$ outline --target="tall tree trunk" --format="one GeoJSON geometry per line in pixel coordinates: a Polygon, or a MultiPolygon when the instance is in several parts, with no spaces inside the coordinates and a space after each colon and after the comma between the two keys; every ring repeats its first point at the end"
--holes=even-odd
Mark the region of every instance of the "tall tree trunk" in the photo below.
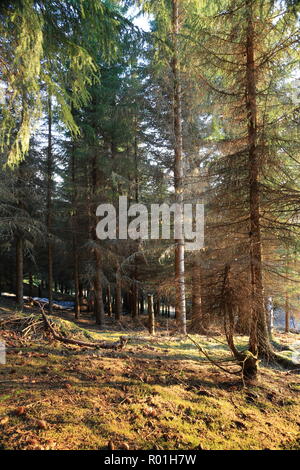
{"type": "MultiPolygon", "coordinates": [[[[87,177],[88,179],[88,208],[89,230],[89,237],[90,241],[93,241],[93,247],[91,251],[94,258],[94,268],[95,268],[93,280],[94,295],[95,299],[94,306],[94,312],[97,324],[102,328],[104,325],[105,311],[104,313],[103,293],[102,278],[101,274],[102,270],[101,254],[99,242],[96,233],[96,209],[97,203],[96,199],[100,183],[98,159],[98,144],[96,140],[94,143],[94,151],[90,161],[87,177]]],[[[98,129],[98,122],[94,121],[93,125],[95,130],[98,129]]],[[[97,104],[96,99],[93,99],[92,103],[95,108],[97,104]]]]}
{"type": "Polygon", "coordinates": [[[16,303],[18,310],[23,311],[23,303],[24,305],[23,298],[23,240],[21,236],[16,237],[16,303]]]}
{"type": "MultiPolygon", "coordinates": [[[[183,172],[182,137],[182,124],[181,95],[181,89],[180,70],[178,56],[179,13],[178,8],[178,0],[172,0],[172,18],[173,40],[173,56],[172,61],[173,83],[173,114],[174,136],[174,182],[176,201],[181,207],[181,215],[177,223],[183,227],[183,172]]],[[[175,272],[176,294],[176,308],[175,306],[177,324],[180,332],[186,335],[186,311],[185,288],[185,252],[184,237],[183,234],[178,238],[176,238],[175,259],[175,272]]]]}
{"type": "MultiPolygon", "coordinates": [[[[23,285],[24,267],[24,241],[22,233],[17,233],[16,238],[16,269],[15,274],[16,302],[17,308],[22,312],[24,303],[23,299],[24,291],[23,285]]],[[[22,196],[22,188],[24,184],[24,175],[23,168],[25,162],[21,162],[18,169],[18,174],[16,186],[18,189],[18,206],[20,210],[25,210],[25,202],[22,196]]]]}
{"type": "MultiPolygon", "coordinates": [[[[137,120],[136,116],[134,120],[135,121],[135,125],[134,148],[134,178],[135,200],[136,205],[139,201],[139,180],[138,157],[138,129],[137,120]]],[[[132,316],[135,321],[138,317],[139,311],[139,290],[137,281],[138,279],[138,264],[137,259],[135,256],[134,267],[134,273],[133,275],[134,279],[132,287],[132,316]]],[[[140,240],[136,240],[136,252],[138,253],[140,249],[140,240]]]]}
{"type": "MultiPolygon", "coordinates": [[[[97,324],[102,328],[104,325],[104,318],[105,316],[103,300],[102,283],[101,271],[102,269],[100,248],[96,234],[96,227],[95,214],[96,210],[95,203],[93,203],[94,210],[91,218],[92,228],[91,226],[92,237],[96,246],[93,250],[95,259],[95,267],[94,284],[95,298],[94,311],[97,324]]],[[[95,153],[93,157],[92,164],[92,192],[94,199],[97,193],[97,188],[99,184],[99,173],[97,163],[97,154],[95,153]]]]}
{"type": "Polygon", "coordinates": [[[75,296],[75,319],[78,319],[80,314],[79,284],[79,257],[77,243],[77,209],[76,205],[77,201],[76,180],[76,175],[75,152],[75,145],[73,141],[71,156],[71,164],[72,186],[72,238],[73,258],[74,262],[73,271],[74,280],[75,296]]]}
{"type": "Polygon", "coordinates": [[[53,286],[53,262],[52,243],[51,239],[52,221],[52,195],[53,173],[53,165],[52,142],[52,101],[50,93],[48,99],[48,137],[47,160],[47,244],[48,266],[48,286],[49,312],[51,315],[53,308],[53,292],[52,294],[53,286]]]}
{"type": "Polygon", "coordinates": [[[248,128],[248,154],[249,176],[250,221],[250,231],[249,235],[250,249],[250,266],[252,295],[251,306],[252,313],[249,344],[250,350],[254,355],[258,353],[262,356],[269,356],[271,352],[271,346],[269,341],[264,300],[262,265],[261,231],[260,220],[260,188],[259,181],[260,167],[257,138],[257,100],[255,58],[255,34],[253,20],[252,0],[246,0],[247,16],[246,62],[246,89],[248,128]]]}

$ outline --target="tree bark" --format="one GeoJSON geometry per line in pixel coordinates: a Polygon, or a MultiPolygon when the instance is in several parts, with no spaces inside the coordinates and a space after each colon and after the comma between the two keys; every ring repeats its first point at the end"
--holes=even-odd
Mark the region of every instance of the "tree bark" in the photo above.
{"type": "Polygon", "coordinates": [[[72,235],[73,257],[74,261],[73,272],[74,279],[75,299],[75,319],[78,319],[80,314],[79,281],[79,257],[77,243],[77,209],[76,204],[77,200],[76,181],[76,175],[75,152],[75,145],[73,141],[71,156],[71,164],[72,186],[72,235]]]}
{"type": "Polygon", "coordinates": [[[250,247],[250,264],[251,286],[251,322],[249,343],[250,350],[255,356],[258,352],[261,356],[269,356],[271,352],[271,347],[268,336],[264,298],[262,266],[261,228],[260,221],[260,187],[259,183],[260,165],[257,140],[258,140],[257,129],[257,101],[255,55],[255,34],[253,20],[253,15],[252,0],[246,0],[247,16],[246,60],[246,101],[248,125],[248,155],[249,177],[250,223],[249,241],[250,247]]]}
{"type": "Polygon", "coordinates": [[[73,244],[74,264],[74,278],[75,298],[75,319],[78,319],[80,314],[80,308],[79,287],[79,258],[76,243],[76,242],[73,238],[73,244]]]}
{"type": "Polygon", "coordinates": [[[16,239],[16,303],[18,310],[23,311],[23,307],[24,303],[23,298],[23,241],[20,235],[16,239]]]}
{"type": "Polygon", "coordinates": [[[108,316],[111,317],[112,315],[112,306],[111,293],[110,286],[108,283],[107,290],[107,308],[108,316]]]}
{"type": "Polygon", "coordinates": [[[150,334],[153,335],[155,334],[155,319],[153,307],[153,297],[152,295],[148,295],[148,329],[150,334]]]}
{"type": "Polygon", "coordinates": [[[105,316],[103,300],[102,286],[101,271],[101,257],[99,252],[97,248],[95,250],[95,273],[94,282],[95,298],[94,311],[96,320],[96,324],[97,324],[102,328],[104,325],[104,320],[105,316]]]}
{"type": "Polygon", "coordinates": [[[94,311],[96,322],[101,329],[104,325],[104,320],[105,316],[103,300],[102,283],[101,273],[102,269],[100,248],[96,233],[96,215],[95,217],[96,210],[95,197],[97,194],[97,190],[99,183],[99,174],[97,158],[97,153],[95,152],[92,157],[91,166],[91,190],[89,196],[89,235],[91,240],[93,240],[94,244],[92,251],[94,258],[94,266],[95,268],[93,281],[94,293],[94,311]]]}
{"type": "Polygon", "coordinates": [[[121,273],[120,266],[117,267],[116,278],[116,285],[115,304],[115,318],[116,320],[120,320],[122,313],[122,290],[121,277],[121,273]]]}
{"type": "Polygon", "coordinates": [[[53,165],[52,142],[52,101],[50,93],[48,99],[48,137],[47,160],[47,245],[48,267],[48,295],[49,303],[48,305],[49,313],[52,313],[53,309],[53,295],[52,291],[53,287],[53,264],[52,243],[51,239],[52,221],[52,203],[53,165]]]}
{"type": "Polygon", "coordinates": [[[192,331],[198,332],[199,334],[203,334],[207,333],[204,327],[203,322],[202,296],[201,275],[201,266],[200,261],[196,258],[193,263],[192,270],[192,312],[191,327],[192,331]]]}
{"type": "Polygon", "coordinates": [[[144,295],[142,291],[140,299],[140,314],[144,314],[145,310],[144,303],[144,295]]]}
{"type": "Polygon", "coordinates": [[[31,268],[29,271],[29,297],[33,297],[33,278],[31,268]]]}
{"type": "Polygon", "coordinates": [[[288,287],[288,278],[287,280],[289,273],[289,254],[287,249],[286,254],[286,282],[285,301],[285,331],[287,334],[290,330],[290,307],[288,287]]]}
{"type": "MultiPolygon", "coordinates": [[[[172,0],[172,19],[173,41],[173,56],[172,61],[173,83],[173,114],[174,136],[174,182],[176,201],[181,206],[181,214],[177,223],[183,227],[183,172],[182,137],[182,117],[181,94],[181,89],[180,70],[178,56],[179,13],[178,8],[178,0],[172,0]]],[[[185,248],[183,234],[176,239],[175,256],[175,273],[176,295],[176,304],[175,309],[178,328],[182,334],[186,334],[186,311],[185,288],[185,248]]]]}
{"type": "Polygon", "coordinates": [[[132,290],[132,317],[135,321],[138,317],[138,286],[136,280],[133,281],[132,290]]]}

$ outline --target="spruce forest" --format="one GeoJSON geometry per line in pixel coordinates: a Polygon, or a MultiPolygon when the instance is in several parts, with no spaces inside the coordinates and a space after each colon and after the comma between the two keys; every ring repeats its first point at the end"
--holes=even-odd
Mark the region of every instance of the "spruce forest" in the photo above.
{"type": "Polygon", "coordinates": [[[99,450],[110,456],[109,464],[133,463],[138,451],[155,451],[158,458],[164,451],[184,451],[186,458],[205,450],[300,450],[300,110],[300,0],[2,0],[0,6],[0,450],[99,450]]]}

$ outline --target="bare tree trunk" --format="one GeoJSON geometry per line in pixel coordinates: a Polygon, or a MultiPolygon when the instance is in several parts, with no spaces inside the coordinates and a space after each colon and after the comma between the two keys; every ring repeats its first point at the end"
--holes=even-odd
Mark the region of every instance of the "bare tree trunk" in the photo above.
{"type": "MultiPolygon", "coordinates": [[[[178,7],[178,0],[172,0],[172,18],[173,40],[173,57],[172,61],[173,83],[173,113],[174,135],[174,154],[175,158],[174,165],[174,181],[176,201],[181,207],[181,216],[177,223],[183,227],[183,166],[182,143],[182,124],[181,95],[181,86],[178,53],[179,16],[178,7]]],[[[185,248],[183,234],[176,239],[175,258],[175,272],[176,294],[176,304],[175,308],[178,327],[181,333],[186,334],[186,311],[185,288],[185,248]]]]}
{"type": "Polygon", "coordinates": [[[74,278],[75,298],[75,319],[78,319],[80,314],[80,308],[79,287],[79,258],[76,243],[76,242],[73,238],[73,244],[74,264],[74,278]]]}
{"type": "Polygon", "coordinates": [[[29,273],[29,297],[33,297],[33,280],[32,271],[30,268],[29,273]]]}
{"type": "Polygon", "coordinates": [[[132,291],[132,317],[135,321],[138,317],[138,289],[137,282],[135,281],[133,282],[132,291]]]}
{"type": "MultiPolygon", "coordinates": [[[[137,119],[135,116],[135,125],[134,148],[134,174],[135,182],[134,180],[135,194],[135,203],[137,204],[139,201],[139,180],[138,157],[138,128],[137,119]]],[[[138,282],[138,265],[137,258],[135,258],[134,265],[134,279],[132,289],[132,315],[133,319],[137,319],[139,312],[139,290],[137,280],[138,282]]],[[[140,249],[140,242],[138,239],[136,242],[136,252],[138,253],[140,249]]]]}
{"type": "Polygon", "coordinates": [[[203,323],[202,295],[201,276],[201,268],[200,261],[196,258],[193,264],[192,269],[192,315],[191,328],[192,330],[201,334],[205,334],[206,332],[203,323]]]}
{"type": "Polygon", "coordinates": [[[290,330],[290,311],[288,286],[288,282],[289,266],[289,254],[287,249],[286,260],[286,265],[285,269],[286,273],[286,283],[285,302],[285,331],[287,334],[290,330]]]}
{"type": "Polygon", "coordinates": [[[250,247],[250,267],[252,296],[251,307],[252,311],[249,343],[250,351],[254,354],[258,353],[263,356],[268,356],[271,352],[271,347],[268,335],[264,297],[262,267],[261,231],[260,222],[260,189],[259,180],[260,166],[257,139],[257,101],[255,55],[255,34],[253,20],[252,0],[246,0],[247,12],[246,68],[247,111],[248,113],[248,154],[249,176],[250,221],[250,231],[249,235],[250,247]]]}
{"type": "Polygon", "coordinates": [[[144,301],[144,295],[142,291],[140,301],[140,314],[143,314],[145,312],[144,301]]]}
{"type": "Polygon", "coordinates": [[[102,286],[101,271],[101,257],[99,252],[97,248],[95,250],[95,273],[94,282],[95,298],[94,311],[96,320],[96,324],[97,324],[102,328],[104,325],[104,320],[105,316],[103,300],[102,286]]]}
{"type": "Polygon", "coordinates": [[[18,310],[22,311],[24,302],[23,301],[23,241],[20,235],[16,239],[16,303],[18,310]]]}
{"type": "Polygon", "coordinates": [[[107,290],[107,306],[108,316],[111,317],[112,315],[112,306],[111,293],[110,286],[108,283],[107,290]]]}
{"type": "Polygon", "coordinates": [[[76,176],[75,153],[75,145],[74,142],[72,146],[71,159],[71,164],[72,186],[72,204],[73,208],[72,213],[72,234],[73,256],[74,261],[73,272],[74,277],[75,299],[75,319],[78,319],[80,314],[79,284],[79,257],[77,243],[77,211],[76,204],[77,200],[76,181],[76,176]]]}
{"type": "Polygon", "coordinates": [[[52,142],[52,101],[50,93],[48,99],[48,138],[47,161],[47,232],[48,236],[47,243],[48,267],[48,297],[49,301],[48,308],[51,315],[53,308],[53,295],[52,291],[53,287],[53,264],[52,243],[51,239],[52,221],[52,201],[53,167],[52,142]]]}
{"type": "Polygon", "coordinates": [[[122,313],[122,292],[121,275],[120,266],[117,267],[116,278],[116,285],[115,304],[115,318],[116,320],[120,320],[122,313]]]}
{"type": "Polygon", "coordinates": [[[102,283],[102,275],[101,277],[102,270],[101,255],[99,241],[96,234],[96,221],[95,217],[96,209],[95,198],[97,194],[97,189],[99,185],[99,172],[97,160],[98,156],[96,152],[93,153],[91,164],[90,187],[90,193],[88,197],[89,225],[89,236],[92,241],[93,239],[94,246],[92,250],[92,253],[94,257],[95,268],[93,282],[95,300],[94,305],[94,311],[96,322],[101,328],[104,326],[104,320],[105,316],[103,300],[102,283]]]}
{"type": "Polygon", "coordinates": [[[155,319],[153,307],[153,297],[152,295],[148,295],[148,329],[150,334],[153,335],[155,334],[155,319]]]}
{"type": "Polygon", "coordinates": [[[160,314],[161,306],[159,295],[156,300],[156,313],[159,317],[160,314]]]}

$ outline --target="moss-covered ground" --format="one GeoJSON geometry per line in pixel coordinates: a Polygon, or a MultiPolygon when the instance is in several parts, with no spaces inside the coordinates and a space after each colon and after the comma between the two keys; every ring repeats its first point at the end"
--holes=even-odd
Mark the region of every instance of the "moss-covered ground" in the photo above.
{"type": "MultiPolygon", "coordinates": [[[[10,331],[0,330],[0,337],[5,340],[7,349],[7,363],[0,366],[0,449],[164,449],[300,449],[300,405],[299,401],[300,385],[299,374],[261,364],[257,383],[244,385],[239,375],[230,375],[204,361],[197,349],[188,338],[169,336],[162,328],[154,338],[147,335],[146,330],[126,331],[117,328],[99,331],[85,320],[83,335],[115,342],[121,334],[130,337],[129,343],[123,351],[94,350],[72,346],[49,340],[25,340],[10,331]]],[[[210,338],[196,335],[192,337],[216,358],[228,356],[227,348],[222,337],[210,338]]],[[[296,334],[278,336],[277,341],[289,343],[297,340],[296,334]]],[[[0,308],[0,317],[9,314],[9,307],[0,308]]],[[[74,324],[65,320],[65,328],[74,331],[74,324]]],[[[246,339],[240,337],[237,342],[242,346],[246,339]]]]}

